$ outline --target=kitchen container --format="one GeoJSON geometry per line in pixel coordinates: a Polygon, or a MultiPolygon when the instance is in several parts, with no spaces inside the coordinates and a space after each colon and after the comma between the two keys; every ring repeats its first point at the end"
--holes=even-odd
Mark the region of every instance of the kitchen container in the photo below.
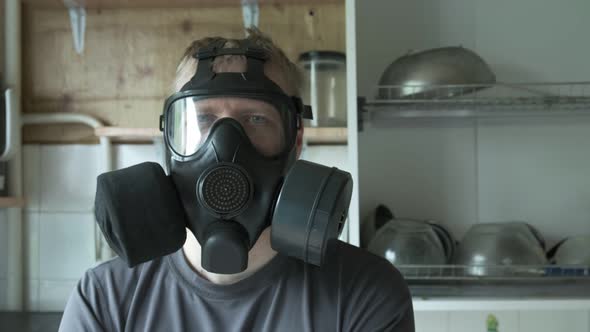
{"type": "Polygon", "coordinates": [[[393,219],[380,228],[369,244],[368,249],[370,252],[383,257],[395,265],[441,265],[446,263],[446,258],[443,245],[438,236],[430,224],[421,221],[397,219],[393,219]]]}
{"type": "Polygon", "coordinates": [[[360,242],[362,248],[366,248],[375,235],[378,229],[379,229],[389,221],[395,218],[392,212],[385,205],[379,204],[377,208],[372,211],[370,215],[365,218],[362,222],[360,232],[360,242]]]}
{"type": "Polygon", "coordinates": [[[454,264],[467,266],[466,274],[476,276],[491,276],[498,277],[517,274],[532,275],[543,273],[543,266],[547,264],[543,239],[537,231],[526,222],[509,222],[475,224],[469,229],[458,246],[454,260],[454,264]]]}
{"type": "Polygon", "coordinates": [[[563,266],[577,265],[590,267],[590,235],[580,235],[576,236],[570,237],[561,242],[556,249],[553,258],[554,262],[558,265],[563,266]]]}
{"type": "Polygon", "coordinates": [[[346,60],[344,53],[332,51],[310,51],[300,55],[299,62],[304,72],[304,85],[302,91],[302,97],[305,104],[312,106],[314,118],[306,124],[316,127],[345,127],[347,119],[346,112],[346,60]]]}
{"type": "Polygon", "coordinates": [[[442,47],[415,52],[411,51],[395,60],[386,68],[379,81],[379,88],[377,99],[401,99],[405,98],[418,99],[426,99],[447,98],[471,93],[496,82],[496,78],[489,66],[480,56],[473,51],[462,47],[442,47]],[[469,87],[464,85],[478,85],[469,87]]]}

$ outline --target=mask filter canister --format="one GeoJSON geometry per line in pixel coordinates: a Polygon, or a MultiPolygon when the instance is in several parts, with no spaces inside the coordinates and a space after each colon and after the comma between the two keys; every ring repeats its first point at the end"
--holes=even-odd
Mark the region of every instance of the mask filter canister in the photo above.
{"type": "Polygon", "coordinates": [[[274,211],[271,232],[271,243],[274,250],[314,265],[320,266],[324,262],[327,250],[331,241],[337,239],[341,232],[346,219],[351,198],[353,181],[350,174],[333,167],[328,167],[303,160],[298,160],[286,177],[274,211]]]}

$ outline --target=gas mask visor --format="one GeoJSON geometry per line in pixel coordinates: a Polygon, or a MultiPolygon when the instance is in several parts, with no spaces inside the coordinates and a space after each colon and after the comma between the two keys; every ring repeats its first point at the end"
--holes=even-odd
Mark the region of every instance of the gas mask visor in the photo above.
{"type": "Polygon", "coordinates": [[[303,105],[299,97],[290,97],[264,73],[264,63],[268,57],[262,49],[250,47],[246,44],[239,48],[221,48],[224,46],[215,44],[197,53],[198,64],[197,71],[190,81],[183,86],[179,92],[172,95],[166,100],[160,126],[167,144],[173,152],[173,157],[182,161],[197,158],[199,149],[207,139],[210,131],[214,124],[221,119],[230,117],[239,122],[254,147],[265,157],[277,157],[289,152],[295,143],[297,130],[301,125],[301,118],[312,118],[311,107],[303,105]],[[214,58],[221,55],[244,55],[246,59],[246,70],[242,72],[222,72],[216,73],[212,71],[214,58]]]}
{"type": "Polygon", "coordinates": [[[271,101],[261,96],[248,96],[227,94],[222,97],[213,96],[191,95],[181,97],[171,102],[166,111],[163,128],[167,143],[177,159],[186,160],[196,155],[200,148],[207,139],[212,127],[220,120],[226,118],[232,118],[240,124],[252,144],[260,154],[266,157],[274,157],[280,155],[293,146],[299,122],[298,117],[287,105],[271,101]]]}

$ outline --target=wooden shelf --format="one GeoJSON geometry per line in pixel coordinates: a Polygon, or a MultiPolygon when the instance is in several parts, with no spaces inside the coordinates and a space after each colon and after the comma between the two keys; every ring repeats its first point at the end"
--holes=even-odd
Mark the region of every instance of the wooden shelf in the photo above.
{"type": "MultiPolygon", "coordinates": [[[[135,142],[140,141],[150,141],[162,137],[162,133],[156,128],[134,128],[112,127],[101,127],[95,129],[95,135],[99,137],[107,137],[123,141],[131,141],[135,142]]],[[[309,127],[305,129],[305,137],[308,143],[313,145],[324,144],[347,144],[347,128],[343,127],[325,127],[323,128],[309,127]]]]}
{"type": "MultiPolygon", "coordinates": [[[[159,0],[87,0],[83,1],[71,1],[75,3],[85,3],[85,8],[92,9],[104,9],[127,8],[184,8],[208,6],[208,7],[241,6],[241,0],[169,0],[165,1],[159,0]]],[[[315,5],[329,3],[343,3],[345,0],[258,0],[259,5],[269,5],[306,4],[315,5]]],[[[64,0],[22,0],[24,4],[32,6],[36,8],[65,8],[64,0]]]]}
{"type": "Polygon", "coordinates": [[[24,207],[25,203],[25,202],[24,198],[18,197],[0,197],[0,208],[20,208],[24,207]]]}
{"type": "Polygon", "coordinates": [[[347,127],[306,127],[304,130],[304,136],[307,140],[308,144],[347,144],[347,127]]]}
{"type": "Polygon", "coordinates": [[[113,127],[100,127],[95,129],[95,135],[99,137],[119,138],[124,139],[136,139],[151,140],[162,136],[162,133],[156,128],[135,128],[113,127]]]}

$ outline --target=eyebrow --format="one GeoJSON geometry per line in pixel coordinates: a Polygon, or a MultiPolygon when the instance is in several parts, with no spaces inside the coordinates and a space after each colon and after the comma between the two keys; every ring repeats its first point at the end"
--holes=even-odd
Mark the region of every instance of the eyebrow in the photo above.
{"type": "MultiPolygon", "coordinates": [[[[275,113],[279,115],[278,111],[273,107],[275,106],[263,104],[264,105],[260,107],[248,106],[244,106],[238,107],[233,110],[238,113],[258,113],[262,112],[267,113],[275,113]]],[[[208,105],[204,105],[199,107],[200,113],[215,113],[220,112],[219,108],[212,106],[208,105]]]]}

